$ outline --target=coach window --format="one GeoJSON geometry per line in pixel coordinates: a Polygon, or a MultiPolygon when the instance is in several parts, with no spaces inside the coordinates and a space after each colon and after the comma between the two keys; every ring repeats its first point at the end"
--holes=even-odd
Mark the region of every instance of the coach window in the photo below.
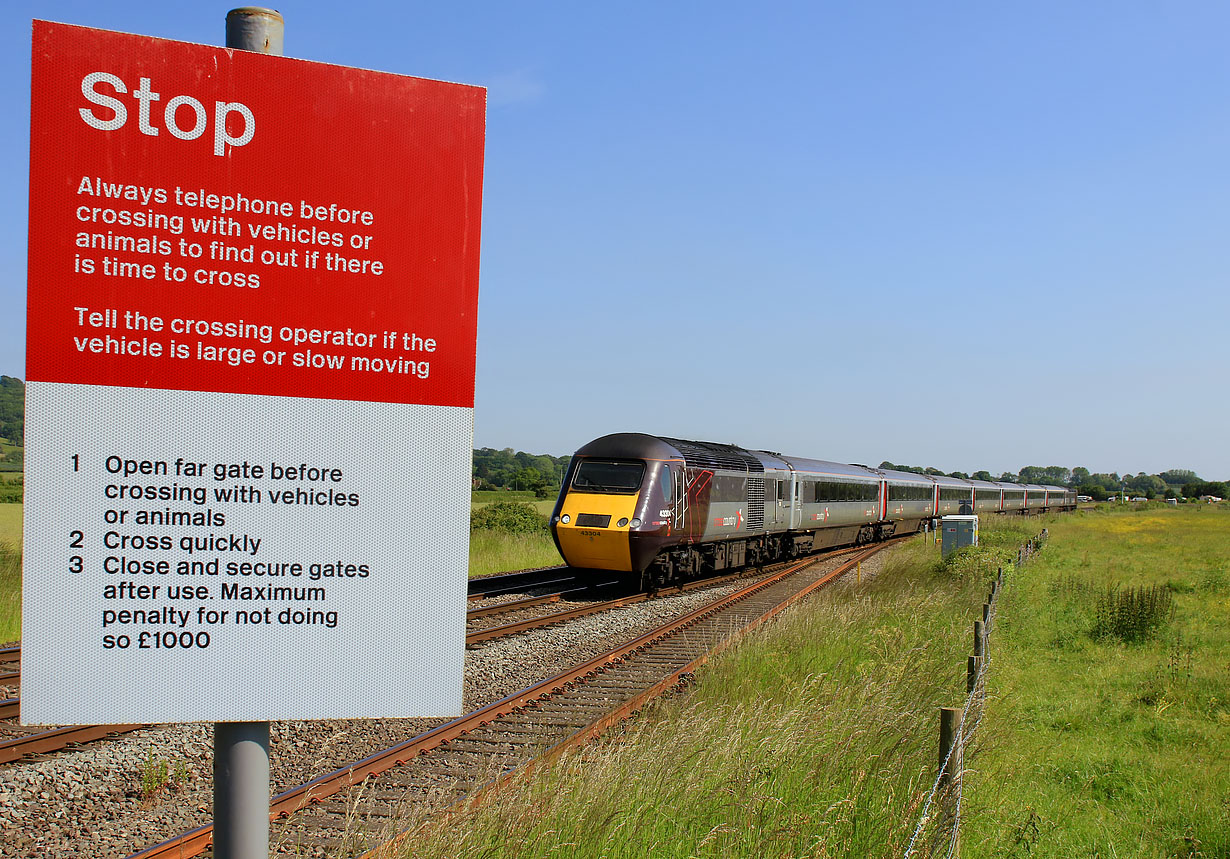
{"type": "Polygon", "coordinates": [[[666,502],[670,502],[672,498],[672,473],[669,465],[664,465],[661,474],[661,485],[662,497],[666,502]]]}

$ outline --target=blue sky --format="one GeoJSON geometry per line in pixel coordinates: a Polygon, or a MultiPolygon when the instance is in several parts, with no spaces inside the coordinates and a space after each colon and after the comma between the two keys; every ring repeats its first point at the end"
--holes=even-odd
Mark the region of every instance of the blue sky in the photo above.
{"type": "MultiPolygon", "coordinates": [[[[824,459],[999,472],[1052,464],[1120,472],[1191,468],[1210,480],[1230,478],[1230,351],[1227,347],[1230,154],[1230,6],[1218,3],[839,4],[835,3],[419,4],[282,2],[288,56],[488,86],[489,94],[474,444],[564,454],[607,432],[632,431],[723,441],[824,459]]],[[[226,5],[9,0],[2,12],[0,170],[0,290],[0,373],[24,377],[31,17],[203,43],[223,43],[226,5]]]]}

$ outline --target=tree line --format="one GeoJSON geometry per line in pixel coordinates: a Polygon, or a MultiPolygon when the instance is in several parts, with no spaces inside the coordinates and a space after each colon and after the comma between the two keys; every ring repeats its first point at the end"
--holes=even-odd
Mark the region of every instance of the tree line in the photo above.
{"type": "Polygon", "coordinates": [[[0,375],[0,440],[14,447],[0,452],[0,470],[20,470],[23,464],[24,424],[24,384],[20,379],[0,375]]]}
{"type": "Polygon", "coordinates": [[[537,497],[549,497],[558,492],[570,457],[531,454],[509,448],[499,449],[485,447],[473,450],[472,488],[476,490],[509,490],[534,492],[537,497]]]}
{"type": "Polygon", "coordinates": [[[1058,466],[1026,466],[1017,473],[1004,472],[996,478],[984,470],[968,473],[957,471],[946,474],[938,469],[895,464],[884,460],[879,468],[956,478],[1024,484],[1039,484],[1064,486],[1099,501],[1122,494],[1152,498],[1197,498],[1206,494],[1226,498],[1229,484],[1224,481],[1206,481],[1189,469],[1172,469],[1156,474],[1123,472],[1094,473],[1083,467],[1069,468],[1058,466]]]}

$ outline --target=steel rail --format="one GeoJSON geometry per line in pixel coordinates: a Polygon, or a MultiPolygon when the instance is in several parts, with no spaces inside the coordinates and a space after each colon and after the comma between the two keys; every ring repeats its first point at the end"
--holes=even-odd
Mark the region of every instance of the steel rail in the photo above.
{"type": "Polygon", "coordinates": [[[560,566],[535,570],[486,576],[470,579],[468,583],[468,599],[473,600],[517,592],[528,587],[542,587],[554,584],[576,581],[577,577],[566,572],[572,568],[565,566],[560,566]]]}
{"type": "Polygon", "coordinates": [[[38,754],[61,749],[69,745],[84,743],[111,735],[133,731],[149,725],[129,724],[127,725],[92,725],[59,727],[26,736],[0,742],[0,764],[10,763],[30,754],[38,754]]]}
{"type": "MultiPolygon", "coordinates": [[[[813,564],[833,557],[827,555],[805,559],[715,601],[694,610],[609,651],[488,705],[276,796],[270,801],[270,820],[285,818],[345,789],[446,744],[487,723],[521,709],[531,702],[549,698],[581,679],[596,676],[604,667],[626,659],[656,642],[691,626],[703,619],[750,597],[813,564]]],[[[198,855],[211,846],[213,826],[206,825],[132,854],[126,859],[184,859],[198,855]]],[[[859,549],[860,554],[801,591],[796,599],[846,572],[862,559],[889,545],[893,539],[870,549],[859,549]]],[[[788,604],[784,602],[769,612],[770,617],[788,604]]],[[[581,733],[608,718],[604,716],[581,733]]],[[[841,550],[833,555],[848,554],[850,550],[841,550]]]]}
{"type": "Polygon", "coordinates": [[[528,598],[517,601],[472,609],[467,610],[467,620],[499,614],[509,613],[518,610],[559,601],[565,592],[543,596],[528,598]]]}

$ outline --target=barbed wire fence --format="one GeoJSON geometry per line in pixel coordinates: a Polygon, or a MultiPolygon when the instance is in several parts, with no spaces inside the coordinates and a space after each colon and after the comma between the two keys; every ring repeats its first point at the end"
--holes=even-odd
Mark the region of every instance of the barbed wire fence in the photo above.
{"type": "MultiPolygon", "coordinates": [[[[962,708],[940,708],[940,745],[937,776],[923,804],[922,812],[902,858],[942,856],[951,859],[958,853],[963,799],[963,785],[965,748],[970,747],[986,712],[986,680],[991,661],[988,643],[994,626],[999,597],[1005,583],[1003,567],[992,581],[990,594],[982,609],[982,619],[974,622],[974,652],[967,660],[967,696],[962,708]]],[[[1018,548],[1012,571],[1020,571],[1045,544],[1049,535],[1046,528],[1018,548]]]]}

